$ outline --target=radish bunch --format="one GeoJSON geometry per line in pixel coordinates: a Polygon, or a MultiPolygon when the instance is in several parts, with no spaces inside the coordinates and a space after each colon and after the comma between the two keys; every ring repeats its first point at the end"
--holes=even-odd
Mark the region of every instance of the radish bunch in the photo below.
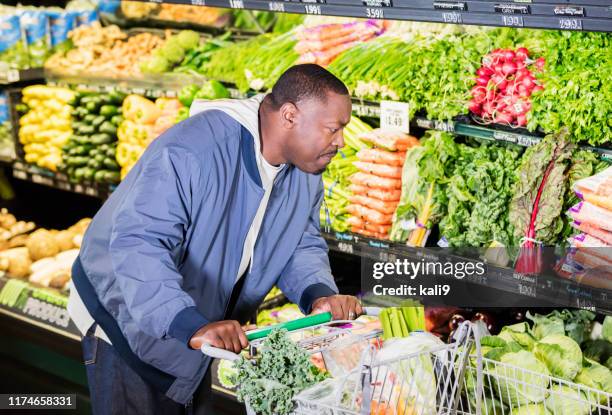
{"type": "Polygon", "coordinates": [[[538,83],[530,68],[535,68],[536,71],[542,71],[545,63],[544,58],[540,58],[533,60],[529,58],[529,52],[524,46],[515,50],[507,49],[496,49],[484,57],[482,66],[476,71],[476,84],[471,90],[472,99],[468,103],[469,110],[474,114],[480,117],[486,122],[523,126],[527,125],[526,115],[531,108],[530,96],[535,92],[542,90],[543,86],[538,83]]]}

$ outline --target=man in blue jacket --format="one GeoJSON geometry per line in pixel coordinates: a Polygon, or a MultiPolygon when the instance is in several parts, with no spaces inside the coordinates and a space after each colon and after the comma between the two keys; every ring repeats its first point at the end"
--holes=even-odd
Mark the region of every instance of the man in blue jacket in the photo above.
{"type": "Polygon", "coordinates": [[[326,244],[319,231],[319,209],[324,195],[320,174],[343,144],[343,129],[350,121],[351,103],[347,89],[335,76],[317,65],[297,65],[285,72],[269,94],[242,100],[197,101],[191,108],[191,116],[156,139],[94,218],[83,240],[79,257],[74,265],[69,313],[84,335],[83,346],[93,408],[95,414],[126,413],[192,413],[206,407],[208,379],[203,382],[211,361],[198,348],[205,342],[237,353],[249,344],[241,327],[275,284],[305,313],[331,311],[336,319],[356,318],[362,311],[356,297],[339,295],[330,270],[326,244]]]}

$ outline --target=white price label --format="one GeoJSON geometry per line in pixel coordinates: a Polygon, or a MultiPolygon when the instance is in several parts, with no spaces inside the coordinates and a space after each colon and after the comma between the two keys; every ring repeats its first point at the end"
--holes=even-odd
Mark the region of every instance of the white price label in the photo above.
{"type": "Polygon", "coordinates": [[[62,190],[69,191],[71,190],[71,186],[70,183],[62,181],[58,181],[56,184],[56,187],[62,190]]]}
{"type": "Polygon", "coordinates": [[[444,12],[442,13],[443,21],[446,23],[458,24],[462,23],[462,18],[460,13],[454,12],[444,12]]]}
{"type": "Polygon", "coordinates": [[[502,15],[502,23],[504,26],[515,27],[522,27],[524,26],[523,17],[519,16],[508,15],[504,15],[503,17],[502,15]]]}
{"type": "Polygon", "coordinates": [[[244,5],[243,0],[229,0],[230,6],[231,8],[236,9],[244,9],[244,5]]]}
{"type": "Polygon", "coordinates": [[[7,81],[10,83],[19,81],[20,77],[20,74],[18,70],[9,70],[7,73],[7,81]]]}
{"type": "Polygon", "coordinates": [[[520,283],[519,282],[518,287],[519,294],[535,298],[536,296],[536,287],[534,286],[520,283]]]}
{"type": "Polygon", "coordinates": [[[23,180],[27,180],[27,173],[21,170],[13,170],[13,175],[15,178],[23,180]]]}
{"type": "Polygon", "coordinates": [[[191,4],[195,6],[205,6],[205,0],[191,0],[191,4]]]}
{"type": "Polygon", "coordinates": [[[409,134],[409,105],[408,103],[392,101],[381,101],[380,106],[380,125],[382,129],[388,129],[401,131],[409,134]]]}
{"type": "Polygon", "coordinates": [[[143,88],[133,88],[132,90],[133,94],[144,96],[146,93],[145,89],[143,88]]]}
{"type": "Polygon", "coordinates": [[[306,14],[315,15],[320,15],[322,14],[321,7],[320,5],[316,4],[305,4],[305,12],[306,14]]]}
{"type": "Polygon", "coordinates": [[[269,2],[268,5],[269,10],[275,12],[283,12],[285,11],[284,4],[280,2],[269,2]]]}
{"type": "Polygon", "coordinates": [[[85,194],[91,196],[96,196],[98,195],[98,191],[95,188],[91,187],[86,187],[85,190],[85,194]]]}
{"type": "Polygon", "coordinates": [[[339,242],[338,245],[338,249],[342,252],[349,254],[353,254],[354,253],[353,246],[351,243],[343,242],[339,242]]]}
{"type": "Polygon", "coordinates": [[[581,19],[573,18],[560,18],[559,21],[559,28],[563,30],[582,30],[582,21],[581,19]]]}
{"type": "Polygon", "coordinates": [[[32,182],[39,184],[50,186],[53,186],[54,182],[52,179],[38,174],[33,174],[32,177],[32,182]]]}
{"type": "Polygon", "coordinates": [[[82,185],[80,184],[75,184],[74,187],[74,192],[79,193],[84,193],[84,189],[82,185]]]}
{"type": "Polygon", "coordinates": [[[366,8],[366,16],[367,18],[376,19],[384,19],[384,12],[382,8],[366,8]]]}

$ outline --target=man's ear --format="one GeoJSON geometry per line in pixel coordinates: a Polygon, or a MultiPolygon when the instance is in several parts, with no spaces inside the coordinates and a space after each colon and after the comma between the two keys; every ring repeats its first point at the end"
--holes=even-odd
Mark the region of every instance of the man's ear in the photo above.
{"type": "Polygon", "coordinates": [[[279,112],[280,117],[283,127],[290,129],[294,128],[297,116],[298,108],[292,103],[285,103],[280,107],[279,112]]]}

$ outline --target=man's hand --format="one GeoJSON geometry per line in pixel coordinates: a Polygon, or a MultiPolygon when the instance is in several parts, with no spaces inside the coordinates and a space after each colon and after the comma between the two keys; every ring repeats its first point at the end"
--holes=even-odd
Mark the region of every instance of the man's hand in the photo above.
{"type": "Polygon", "coordinates": [[[189,342],[189,346],[194,349],[199,349],[204,342],[212,346],[230,351],[237,354],[249,344],[243,329],[237,321],[233,320],[224,320],[222,321],[214,322],[201,327],[192,337],[189,342]]]}
{"type": "Polygon", "coordinates": [[[326,312],[331,312],[334,320],[353,320],[363,313],[361,305],[356,297],[345,295],[334,295],[332,296],[319,298],[312,303],[312,314],[316,314],[326,312]]]}

